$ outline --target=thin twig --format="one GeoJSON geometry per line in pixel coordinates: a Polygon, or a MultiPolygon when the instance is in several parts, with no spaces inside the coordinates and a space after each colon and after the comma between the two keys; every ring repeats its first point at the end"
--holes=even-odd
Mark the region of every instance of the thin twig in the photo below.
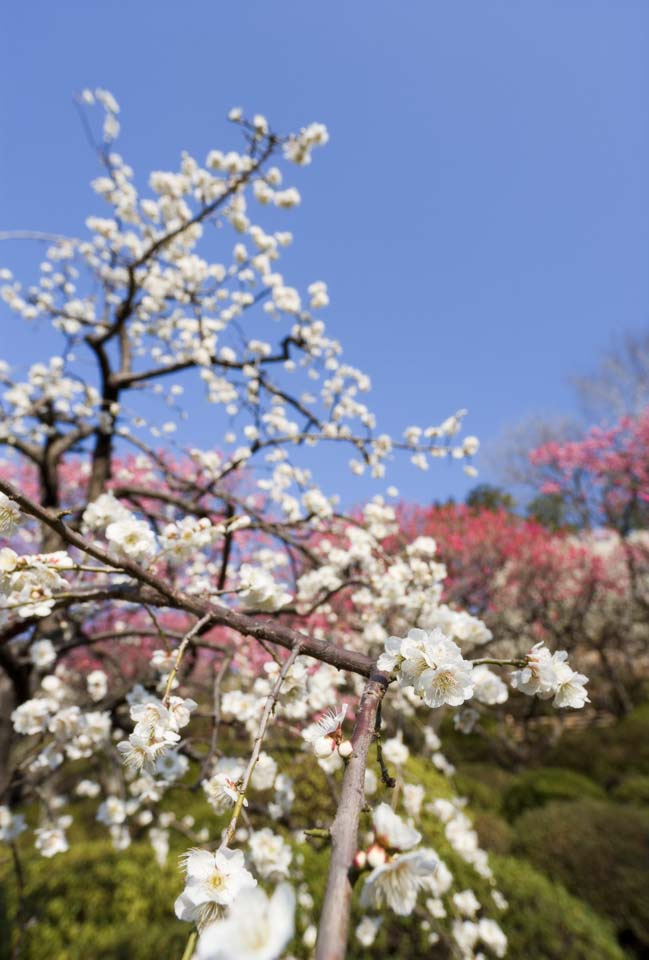
{"type": "Polygon", "coordinates": [[[211,621],[211,615],[207,614],[198,620],[185,635],[178,649],[175,661],[168,677],[162,701],[165,706],[168,705],[169,698],[171,693],[172,686],[179,669],[184,654],[188,645],[194,637],[198,635],[211,621]]]}
{"type": "Polygon", "coordinates": [[[239,787],[239,794],[235,804],[230,822],[227,828],[221,845],[227,847],[234,836],[239,816],[244,804],[246,791],[259,756],[270,717],[279,695],[283,682],[291,667],[300,653],[300,646],[298,642],[285,662],[275,683],[266,701],[262,714],[250,759],[239,787]]]}

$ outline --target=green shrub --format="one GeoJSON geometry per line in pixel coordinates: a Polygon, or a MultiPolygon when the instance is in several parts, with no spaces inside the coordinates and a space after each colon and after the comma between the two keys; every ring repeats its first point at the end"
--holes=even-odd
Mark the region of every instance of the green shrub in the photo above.
{"type": "Polygon", "coordinates": [[[503,818],[492,812],[479,810],[473,815],[474,826],[479,838],[481,846],[490,853],[503,855],[510,851],[513,838],[513,832],[511,827],[503,818]]]}
{"type": "MultiPolygon", "coordinates": [[[[25,960],[147,960],[157,956],[164,958],[180,956],[189,931],[189,925],[178,924],[173,912],[173,903],[183,885],[175,864],[164,870],[156,864],[149,846],[136,843],[121,853],[104,842],[78,843],[67,852],[49,860],[36,855],[25,860],[26,887],[25,914],[27,918],[23,956],[25,960]]],[[[8,960],[17,935],[15,882],[10,864],[6,860],[1,879],[3,895],[0,901],[0,958],[8,960]]]]}
{"type": "Polygon", "coordinates": [[[599,913],[609,917],[617,929],[620,942],[646,950],[649,946],[649,812],[638,808],[609,803],[584,801],[570,803],[552,804],[541,810],[529,811],[521,816],[516,824],[515,850],[526,857],[538,868],[551,877],[562,882],[569,890],[587,902],[599,913]]]}
{"type": "Polygon", "coordinates": [[[472,807],[496,812],[500,812],[502,800],[502,796],[515,778],[515,775],[492,764],[482,763],[463,763],[459,767],[453,779],[458,794],[467,798],[472,807]]]}
{"type": "Polygon", "coordinates": [[[549,802],[588,799],[602,799],[605,795],[601,787],[583,775],[567,769],[545,767],[535,770],[531,770],[517,776],[507,789],[502,799],[502,810],[506,817],[514,819],[528,809],[545,805],[549,802]]]}
{"type": "Polygon", "coordinates": [[[639,805],[649,805],[649,776],[637,775],[633,775],[624,779],[611,793],[617,802],[639,805]]]}
{"type": "Polygon", "coordinates": [[[499,921],[508,937],[507,960],[598,960],[624,960],[624,954],[616,942],[612,927],[581,901],[568,893],[563,885],[550,881],[522,860],[509,858],[494,858],[493,865],[498,885],[509,902],[509,908],[499,921]]]}
{"type": "Polygon", "coordinates": [[[547,755],[546,762],[559,766],[565,766],[589,776],[602,785],[608,788],[617,784],[629,774],[649,775],[649,703],[636,709],[621,721],[608,727],[593,726],[585,730],[565,732],[557,746],[547,755]]]}

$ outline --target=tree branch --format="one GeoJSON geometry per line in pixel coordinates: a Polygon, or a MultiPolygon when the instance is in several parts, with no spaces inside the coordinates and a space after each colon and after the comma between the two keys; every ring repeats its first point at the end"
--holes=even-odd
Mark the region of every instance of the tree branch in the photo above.
{"type": "Polygon", "coordinates": [[[331,829],[332,850],[326,891],[321,914],[316,951],[316,960],[344,960],[346,953],[352,890],[349,873],[358,847],[358,827],[360,815],[364,802],[364,779],[368,752],[374,736],[376,715],[390,680],[385,673],[373,671],[366,685],[360,703],[352,736],[353,753],[347,763],[343,780],[340,802],[331,829]]]}

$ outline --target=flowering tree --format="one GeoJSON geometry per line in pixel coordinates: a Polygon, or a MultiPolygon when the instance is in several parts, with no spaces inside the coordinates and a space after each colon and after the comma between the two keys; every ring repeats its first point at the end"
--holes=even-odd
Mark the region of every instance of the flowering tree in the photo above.
{"type": "Polygon", "coordinates": [[[505,509],[487,509],[461,505],[429,506],[401,505],[398,510],[400,537],[434,536],[449,573],[443,587],[443,600],[457,609],[466,609],[483,620],[492,634],[490,650],[498,656],[516,656],[538,640],[573,651],[586,666],[593,681],[591,693],[596,708],[621,715],[629,710],[648,670],[649,632],[649,540],[646,530],[632,528],[633,517],[642,519],[642,487],[635,478],[644,468],[645,450],[637,441],[638,425],[629,433],[635,440],[622,459],[607,445],[601,446],[602,431],[595,431],[596,445],[589,436],[583,443],[552,444],[533,454],[547,474],[546,494],[558,495],[574,521],[579,514],[590,525],[556,530],[505,509]]]}
{"type": "Polygon", "coordinates": [[[645,408],[635,415],[625,415],[611,427],[594,427],[579,439],[568,442],[552,442],[544,444],[531,452],[530,463],[541,471],[541,493],[562,496],[572,509],[575,518],[581,526],[590,527],[601,525],[616,530],[624,537],[639,527],[646,526],[647,514],[646,505],[649,501],[649,408],[645,408]]]}
{"type": "MultiPolygon", "coordinates": [[[[281,828],[290,830],[293,787],[275,745],[287,737],[336,780],[337,814],[329,827],[289,834],[292,844],[315,838],[331,845],[330,864],[316,947],[320,959],[344,957],[354,887],[367,914],[357,935],[369,945],[384,907],[401,916],[413,913],[420,887],[432,894],[432,913],[452,882],[435,852],[422,847],[416,824],[423,797],[416,785],[400,781],[403,817],[387,802],[374,805],[368,842],[358,841],[361,815],[377,784],[366,762],[374,744],[385,787],[395,787],[387,765],[404,763],[404,723],[421,728],[430,749],[438,750],[430,712],[444,705],[459,709],[472,698],[501,702],[508,686],[486,665],[513,666],[512,686],[565,707],[583,706],[585,678],[543,645],[499,662],[470,655],[490,634],[479,619],[440,603],[444,570],[431,537],[416,537],[389,551],[384,545],[398,530],[395,510],[379,495],[351,516],[313,477],[306,455],[322,445],[349,450],[351,473],[383,477],[388,459],[401,451],[424,469],[431,458],[470,456],[477,448],[475,437],[457,441],[462,412],[437,425],[407,428],[399,441],[377,432],[375,418],[363,399],[369,378],[347,362],[318,314],[329,302],[325,283],[316,280],[304,296],[278,273],[278,258],[292,235],[256,224],[253,203],[272,220],[301,200],[295,187],[283,185],[282,163],[304,165],[329,136],[317,122],[286,138],[273,133],[264,117],[229,114],[243,136],[243,151],[210,151],[204,166],[185,153],[178,171],[151,173],[148,196],[140,197],[131,169],[114,148],[120,109],[110,93],[84,91],[81,104],[103,106],[102,175],[92,183],[110,214],[87,219],[87,239],[51,239],[36,284],[25,289],[5,271],[4,301],[27,323],[49,325],[61,341],[58,355],[33,365],[22,379],[4,364],[0,441],[7,449],[0,490],[0,660],[5,688],[4,780],[0,835],[19,857],[15,839],[27,826],[19,804],[36,801],[35,846],[47,858],[67,849],[69,766],[84,770],[72,793],[97,799],[96,815],[121,850],[138,831],[147,831],[159,859],[165,859],[170,829],[188,833],[194,845],[184,857],[185,886],[174,907],[191,929],[185,957],[276,958],[292,938],[299,867],[281,828]],[[183,449],[171,439],[185,417],[180,398],[194,377],[224,424],[218,447],[183,449]],[[214,833],[194,835],[182,818],[183,790],[199,786],[214,812],[214,833]],[[388,727],[399,734],[381,746],[383,700],[388,727]],[[238,235],[232,247],[222,245],[229,226],[238,235]],[[259,884],[276,885],[270,899],[259,884]]],[[[469,958],[485,946],[501,957],[507,945],[497,925],[467,894],[458,900],[452,934],[456,951],[469,958]]],[[[486,878],[492,874],[461,806],[431,798],[452,844],[486,878]]]]}

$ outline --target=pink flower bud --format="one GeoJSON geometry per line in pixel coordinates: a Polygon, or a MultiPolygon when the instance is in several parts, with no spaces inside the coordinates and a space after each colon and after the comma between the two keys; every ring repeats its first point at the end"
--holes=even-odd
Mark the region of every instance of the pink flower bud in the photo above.
{"type": "Polygon", "coordinates": [[[356,867],[360,870],[364,869],[367,863],[367,855],[365,851],[359,850],[356,854],[353,862],[355,867],[356,867]]]}

